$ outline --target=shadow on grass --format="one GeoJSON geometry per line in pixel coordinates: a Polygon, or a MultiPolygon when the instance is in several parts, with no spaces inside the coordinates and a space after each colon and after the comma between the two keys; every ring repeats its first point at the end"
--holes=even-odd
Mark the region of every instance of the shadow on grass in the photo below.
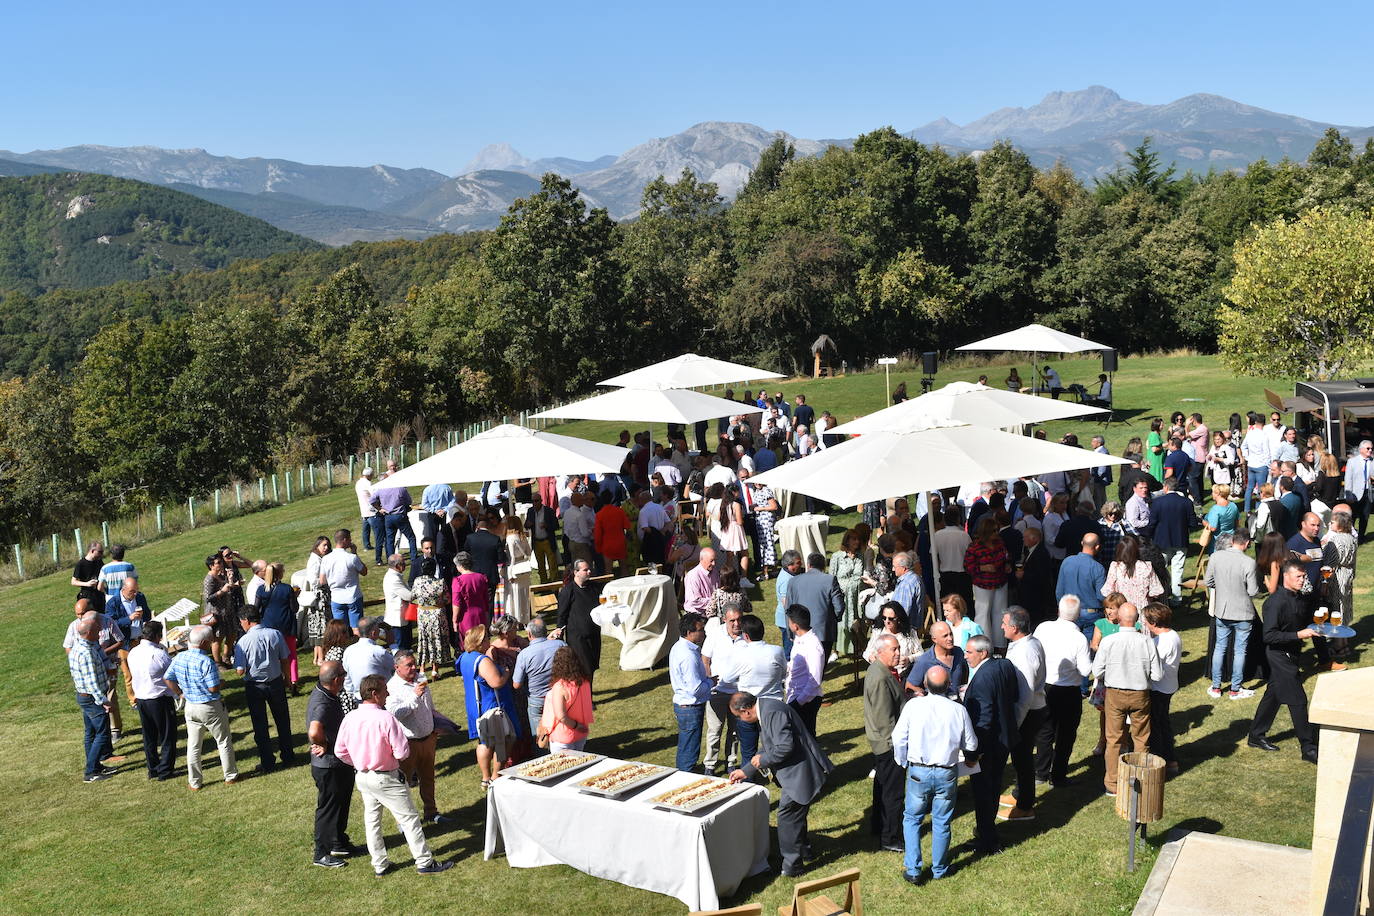
{"type": "Polygon", "coordinates": [[[623,760],[642,760],[649,756],[677,747],[677,732],[675,728],[631,729],[604,735],[600,735],[593,731],[588,741],[587,750],[598,753],[606,753],[623,760]]]}
{"type": "Polygon", "coordinates": [[[624,686],[606,690],[597,689],[594,682],[593,696],[596,704],[618,701],[648,693],[669,684],[669,676],[666,668],[658,671],[647,677],[642,677],[635,682],[624,686]]]}

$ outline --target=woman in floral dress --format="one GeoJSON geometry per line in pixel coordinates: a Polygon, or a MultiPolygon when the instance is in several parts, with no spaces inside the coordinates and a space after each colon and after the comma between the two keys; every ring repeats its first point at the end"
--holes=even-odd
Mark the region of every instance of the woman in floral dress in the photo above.
{"type": "Polygon", "coordinates": [[[763,567],[763,579],[771,578],[777,565],[776,550],[774,540],[774,527],[780,507],[773,492],[766,484],[755,484],[751,482],[747,484],[751,489],[756,530],[756,538],[763,567]]]}
{"type": "Polygon", "coordinates": [[[844,610],[842,619],[836,629],[835,651],[842,656],[854,654],[856,650],[852,629],[859,615],[858,604],[858,595],[863,586],[863,577],[866,571],[862,538],[859,532],[852,528],[843,535],[840,549],[831,556],[830,573],[836,580],[844,600],[844,610]]]}
{"type": "Polygon", "coordinates": [[[416,661],[422,671],[429,668],[431,680],[438,679],[440,667],[447,667],[452,662],[451,647],[446,626],[444,602],[446,589],[441,579],[430,576],[419,576],[412,585],[412,597],[418,608],[416,661]]]}

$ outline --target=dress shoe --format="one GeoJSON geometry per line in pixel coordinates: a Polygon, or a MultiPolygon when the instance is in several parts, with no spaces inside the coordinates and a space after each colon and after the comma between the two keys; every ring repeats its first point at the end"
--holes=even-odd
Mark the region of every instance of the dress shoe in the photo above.
{"type": "Polygon", "coordinates": [[[784,867],[780,869],[780,873],[783,877],[796,878],[801,877],[804,873],[805,870],[801,868],[791,869],[784,867]]]}
{"type": "Polygon", "coordinates": [[[904,846],[892,844],[885,844],[880,848],[884,851],[903,853],[905,852],[904,846]]]}
{"type": "Polygon", "coordinates": [[[924,871],[919,874],[914,876],[907,872],[903,871],[903,877],[906,882],[917,887],[924,885],[929,879],[928,874],[924,871]]]}
{"type": "Polygon", "coordinates": [[[1308,749],[1301,752],[1301,756],[1304,761],[1313,764],[1318,764],[1318,753],[1316,749],[1308,749]]]}
{"type": "Polygon", "coordinates": [[[380,868],[374,868],[374,873],[376,877],[384,877],[393,871],[395,867],[393,863],[388,862],[380,868]]]}
{"type": "Polygon", "coordinates": [[[1248,746],[1266,751],[1279,751],[1281,748],[1264,737],[1256,738],[1252,737],[1246,740],[1248,746]]]}

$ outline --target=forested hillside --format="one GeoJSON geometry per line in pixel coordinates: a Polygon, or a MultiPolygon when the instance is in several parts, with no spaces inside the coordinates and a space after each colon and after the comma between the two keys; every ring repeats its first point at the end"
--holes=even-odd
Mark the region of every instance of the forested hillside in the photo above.
{"type": "Polygon", "coordinates": [[[1130,351],[1190,347],[1215,352],[1236,248],[1262,227],[1322,208],[1367,217],[1374,206],[1374,142],[1359,151],[1333,129],[1304,162],[1254,163],[1244,172],[1178,178],[1143,141],[1109,179],[1087,187],[1065,168],[1036,169],[1024,154],[1002,143],[976,158],[929,147],[884,128],[816,157],[801,159],[782,140],[767,150],[732,206],[689,172],[647,185],[636,220],[617,224],[556,175],[549,175],[489,233],[294,254],[100,289],[8,297],[0,308],[0,357],[19,378],[0,384],[0,530],[18,532],[86,505],[113,512],[272,467],[345,454],[370,432],[416,418],[430,429],[516,411],[591,389],[599,379],[689,349],[791,372],[809,362],[809,343],[824,332],[851,364],[894,353],[946,348],[1035,319],[1130,351]]]}
{"type": "Polygon", "coordinates": [[[280,230],[260,220],[180,192],[140,182],[101,175],[69,172],[0,178],[0,290],[34,294],[56,288],[90,288],[169,273],[220,268],[239,258],[260,258],[280,252],[319,249],[318,243],[280,230]]]}

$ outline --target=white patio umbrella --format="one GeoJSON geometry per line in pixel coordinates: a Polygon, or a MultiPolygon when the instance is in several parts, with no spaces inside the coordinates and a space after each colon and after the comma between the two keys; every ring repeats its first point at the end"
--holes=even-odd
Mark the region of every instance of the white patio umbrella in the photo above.
{"type": "Polygon", "coordinates": [[[968,382],[954,382],[936,390],[838,426],[828,432],[835,434],[861,434],[885,431],[895,432],[928,426],[931,418],[964,422],[977,426],[1004,429],[1023,425],[1107,413],[1105,409],[1071,402],[1041,398],[968,382]]]}
{"type": "Polygon", "coordinates": [[[876,432],[860,436],[753,477],[752,481],[804,493],[844,507],[920,492],[928,492],[956,486],[971,480],[987,481],[1116,464],[1129,464],[1124,459],[983,427],[936,418],[927,418],[922,427],[915,424],[902,432],[876,432]]]}
{"type": "Polygon", "coordinates": [[[1037,323],[1033,323],[1020,328],[955,348],[964,351],[1032,352],[1032,387],[1034,388],[1038,370],[1038,354],[1042,352],[1067,354],[1093,350],[1108,350],[1112,347],[1053,329],[1037,323]]]}
{"type": "Polygon", "coordinates": [[[755,404],[745,404],[685,389],[624,387],[532,415],[537,419],[584,419],[631,422],[688,424],[719,417],[750,413],[763,413],[755,404]]]}
{"type": "Polygon", "coordinates": [[[501,480],[588,473],[619,473],[626,451],[621,447],[535,430],[512,424],[502,424],[393,474],[376,485],[378,489],[432,484],[501,480]]]}
{"type": "Polygon", "coordinates": [[[673,389],[713,386],[759,380],[784,378],[779,373],[703,356],[688,353],[602,381],[599,385],[623,387],[673,389]]]}

